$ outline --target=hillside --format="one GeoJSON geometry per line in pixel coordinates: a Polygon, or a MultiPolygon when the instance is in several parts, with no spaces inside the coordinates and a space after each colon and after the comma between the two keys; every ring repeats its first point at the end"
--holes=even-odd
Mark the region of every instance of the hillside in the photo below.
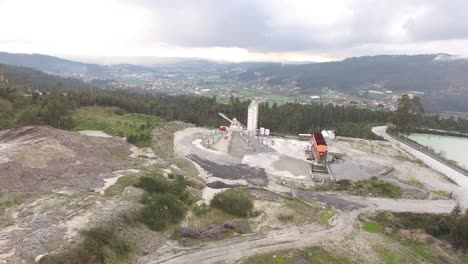
{"type": "Polygon", "coordinates": [[[63,89],[89,89],[90,85],[78,79],[72,78],[65,78],[45,73],[38,70],[29,68],[0,64],[0,80],[9,82],[14,84],[17,88],[22,89],[29,90],[29,89],[42,91],[47,90],[51,88],[60,81],[63,85],[63,89]]]}
{"type": "Polygon", "coordinates": [[[268,78],[271,84],[279,84],[294,81],[304,90],[313,92],[325,87],[338,90],[353,92],[359,89],[373,84],[388,90],[403,91],[420,91],[426,94],[422,97],[425,108],[432,112],[437,111],[468,111],[468,107],[465,103],[468,99],[468,60],[462,59],[456,59],[446,54],[432,54],[430,55],[398,56],[387,55],[349,58],[341,61],[298,65],[271,66],[249,70],[238,75],[238,79],[250,81],[260,78],[268,78]]]}
{"type": "Polygon", "coordinates": [[[45,72],[63,76],[84,75],[95,75],[93,76],[105,75],[105,67],[99,65],[93,64],[89,64],[67,60],[52,56],[37,54],[20,54],[12,53],[0,52],[0,63],[5,64],[24,67],[36,69],[45,72]]]}

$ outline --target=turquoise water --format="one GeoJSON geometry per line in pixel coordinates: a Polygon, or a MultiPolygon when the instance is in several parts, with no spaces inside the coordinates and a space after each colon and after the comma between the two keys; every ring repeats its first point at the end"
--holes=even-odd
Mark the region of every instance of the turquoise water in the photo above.
{"type": "Polygon", "coordinates": [[[407,136],[411,139],[415,141],[424,146],[432,148],[435,152],[440,154],[446,158],[446,159],[456,161],[460,167],[468,169],[468,138],[460,137],[426,134],[414,133],[407,136]]]}

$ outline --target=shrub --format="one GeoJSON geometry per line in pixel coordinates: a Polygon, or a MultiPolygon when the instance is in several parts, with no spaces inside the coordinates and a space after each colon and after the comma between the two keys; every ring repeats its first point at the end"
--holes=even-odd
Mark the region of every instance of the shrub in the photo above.
{"type": "Polygon", "coordinates": [[[453,245],[458,248],[463,250],[464,252],[468,251],[468,210],[464,215],[460,216],[458,216],[452,229],[450,233],[450,239],[453,245]]]}
{"type": "Polygon", "coordinates": [[[145,190],[149,193],[168,193],[172,194],[176,196],[181,200],[189,204],[193,202],[192,198],[186,190],[188,183],[182,175],[177,175],[174,180],[169,180],[164,177],[160,175],[148,175],[140,178],[140,180],[136,187],[141,188],[145,190]]]}
{"type": "Polygon", "coordinates": [[[84,236],[83,242],[77,247],[65,252],[54,255],[50,255],[43,258],[40,262],[42,264],[71,264],[94,263],[120,263],[120,261],[125,260],[131,254],[132,249],[128,242],[118,237],[113,229],[101,228],[94,228],[90,230],[82,232],[82,236],[84,236]]]}
{"type": "Polygon", "coordinates": [[[341,179],[336,182],[337,188],[337,190],[347,190],[352,186],[352,182],[350,180],[346,179],[341,179]]]}
{"type": "Polygon", "coordinates": [[[209,207],[204,203],[200,205],[196,205],[193,207],[193,211],[196,216],[202,216],[206,214],[210,211],[210,207],[209,207]]]}
{"type": "Polygon", "coordinates": [[[277,215],[276,214],[277,219],[282,222],[290,222],[294,220],[294,216],[293,214],[289,214],[281,213],[277,215]]]}
{"type": "Polygon", "coordinates": [[[175,224],[179,222],[184,218],[186,211],[184,204],[175,196],[171,194],[166,194],[150,193],[145,195],[143,199],[144,206],[141,216],[143,224],[144,222],[151,230],[159,231],[164,229],[171,224],[175,224]]]}
{"type": "Polygon", "coordinates": [[[180,222],[185,216],[187,209],[185,204],[190,204],[193,202],[193,198],[186,189],[187,183],[183,176],[177,175],[174,180],[169,180],[158,174],[150,174],[141,177],[139,181],[135,186],[144,189],[146,192],[142,200],[144,207],[141,214],[141,221],[147,225],[150,229],[158,231],[164,229],[168,226],[180,222]]]}
{"type": "Polygon", "coordinates": [[[252,198],[248,195],[246,191],[242,189],[230,189],[216,194],[213,198],[211,202],[211,206],[218,208],[222,210],[227,213],[238,216],[243,217],[247,217],[250,213],[253,208],[253,203],[252,198]]]}
{"type": "Polygon", "coordinates": [[[140,180],[138,184],[136,184],[136,187],[141,188],[150,193],[154,192],[157,193],[165,193],[170,191],[170,183],[167,179],[160,175],[154,175],[152,176],[148,175],[140,178],[140,180]]]}

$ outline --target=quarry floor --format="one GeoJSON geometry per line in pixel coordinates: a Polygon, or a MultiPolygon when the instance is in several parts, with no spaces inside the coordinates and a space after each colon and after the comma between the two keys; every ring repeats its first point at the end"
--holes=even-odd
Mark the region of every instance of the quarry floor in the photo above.
{"type": "MultiPolygon", "coordinates": [[[[371,242],[363,238],[367,235],[355,229],[358,225],[357,216],[362,213],[372,211],[385,211],[442,214],[451,212],[458,201],[439,196],[435,194],[453,192],[461,195],[463,191],[443,175],[420,163],[410,155],[386,142],[346,138],[340,138],[329,143],[331,152],[343,154],[341,162],[330,166],[337,179],[363,180],[375,176],[398,185],[404,190],[402,199],[389,199],[351,196],[338,193],[315,193],[303,189],[314,185],[309,172],[309,166],[305,159],[304,151],[309,143],[292,139],[272,138],[269,144],[273,151],[259,152],[246,151],[242,158],[230,154],[225,142],[218,142],[209,148],[200,144],[200,139],[208,130],[200,128],[189,128],[176,132],[174,146],[177,153],[193,161],[208,186],[203,191],[203,197],[206,202],[216,193],[223,190],[231,184],[261,187],[274,193],[291,195],[310,203],[318,202],[335,209],[337,213],[330,228],[323,230],[314,230],[301,227],[287,227],[277,230],[242,236],[237,238],[211,244],[207,244],[192,248],[175,250],[164,247],[154,253],[140,259],[138,263],[185,263],[189,262],[210,263],[234,263],[245,257],[279,250],[315,246],[327,247],[336,250],[346,245],[350,246],[350,242],[362,245],[358,250],[353,244],[346,253],[353,251],[361,251],[357,254],[368,256],[367,263],[376,263],[380,261],[371,248],[371,242]],[[211,188],[209,182],[222,182],[223,188],[211,188]]],[[[453,196],[458,199],[458,195],[453,196]]]]}
{"type": "MultiPolygon", "coordinates": [[[[331,152],[341,154],[342,158],[330,167],[335,178],[342,179],[361,180],[376,176],[401,186],[405,190],[403,199],[390,199],[352,196],[339,193],[316,193],[307,189],[317,184],[310,177],[309,164],[305,161],[304,151],[309,143],[292,139],[270,138],[270,150],[255,152],[235,138],[240,144],[228,147],[224,138],[213,146],[206,147],[201,144],[203,135],[210,131],[178,123],[155,129],[153,149],[139,149],[129,144],[122,138],[108,136],[98,131],[88,131],[83,134],[44,127],[27,127],[0,132],[0,202],[13,201],[14,205],[7,207],[0,206],[0,263],[32,263],[40,256],[59,251],[79,243],[79,232],[88,228],[111,223],[123,229],[126,237],[132,240],[144,252],[132,259],[132,263],[235,263],[248,256],[280,250],[302,247],[319,246],[349,254],[368,255],[367,263],[377,263],[381,261],[370,246],[376,239],[361,231],[357,217],[362,213],[378,210],[425,213],[450,213],[457,202],[465,203],[462,197],[466,190],[456,185],[441,174],[426,166],[402,150],[385,141],[370,141],[358,139],[342,138],[329,142],[331,152]],[[214,194],[233,186],[245,186],[262,189],[276,197],[296,197],[308,203],[334,209],[335,213],[325,228],[315,224],[283,225],[274,219],[259,220],[262,228],[252,233],[225,240],[208,242],[188,248],[170,239],[168,234],[151,231],[142,225],[126,226],[124,221],[134,216],[140,207],[141,190],[130,186],[124,189],[120,195],[109,196],[105,193],[120,177],[135,175],[148,168],[155,168],[172,173],[181,173],[199,182],[200,190],[192,190],[202,202],[208,203],[214,194]],[[453,192],[453,200],[449,200],[443,194],[453,192]]],[[[258,210],[269,211],[271,203],[259,200],[254,203],[258,210]]]]}

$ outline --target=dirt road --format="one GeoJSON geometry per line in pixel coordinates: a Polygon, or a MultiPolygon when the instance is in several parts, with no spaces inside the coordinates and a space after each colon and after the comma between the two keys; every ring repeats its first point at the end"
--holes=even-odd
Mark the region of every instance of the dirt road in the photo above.
{"type": "Polygon", "coordinates": [[[359,211],[355,211],[342,214],[336,219],[336,223],[332,228],[310,234],[308,226],[299,227],[283,230],[278,230],[252,235],[246,235],[212,244],[208,244],[192,248],[175,253],[169,252],[156,252],[139,260],[138,263],[234,263],[245,257],[279,250],[322,245],[328,243],[332,243],[346,238],[353,230],[359,211]]]}

